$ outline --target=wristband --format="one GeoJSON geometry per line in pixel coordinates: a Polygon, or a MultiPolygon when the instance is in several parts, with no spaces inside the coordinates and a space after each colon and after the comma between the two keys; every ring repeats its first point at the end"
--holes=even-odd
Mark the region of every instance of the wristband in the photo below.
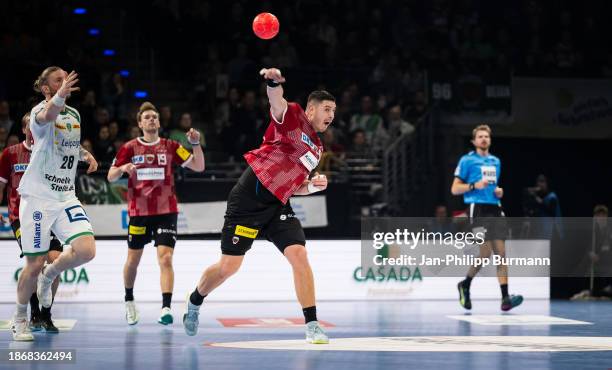
{"type": "Polygon", "coordinates": [[[475,187],[474,183],[470,183],[469,186],[469,190],[472,191],[476,188],[475,187]]]}
{"type": "Polygon", "coordinates": [[[266,79],[267,86],[271,88],[274,88],[279,86],[281,84],[271,79],[266,79]]]}
{"type": "Polygon", "coordinates": [[[65,104],[65,98],[60,97],[58,94],[55,94],[52,98],[51,100],[52,104],[58,107],[63,107],[65,104]]]}
{"type": "Polygon", "coordinates": [[[324,190],[316,186],[311,182],[309,182],[307,188],[308,192],[311,194],[317,192],[324,190]]]}
{"type": "Polygon", "coordinates": [[[188,139],[189,144],[193,145],[191,146],[196,146],[200,145],[200,141],[199,140],[195,142],[193,142],[189,140],[188,139]]]}

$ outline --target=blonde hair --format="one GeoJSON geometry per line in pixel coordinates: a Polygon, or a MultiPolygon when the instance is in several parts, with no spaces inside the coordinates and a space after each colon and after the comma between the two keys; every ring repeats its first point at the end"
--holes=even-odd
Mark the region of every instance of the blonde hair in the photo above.
{"type": "Polygon", "coordinates": [[[147,101],[142,104],[141,105],[137,114],[137,121],[140,122],[142,114],[146,111],[147,111],[151,110],[156,112],[159,116],[159,112],[157,109],[152,103],[147,101]]]}
{"type": "Polygon", "coordinates": [[[26,128],[25,127],[30,120],[30,114],[29,112],[24,114],[21,120],[22,128],[26,128]]]}
{"type": "Polygon", "coordinates": [[[42,93],[42,87],[43,85],[47,85],[48,81],[48,78],[50,74],[56,71],[61,70],[61,68],[57,66],[52,66],[45,68],[42,73],[38,76],[33,85],[34,92],[35,91],[39,93],[42,93]]]}
{"type": "Polygon", "coordinates": [[[475,139],[477,131],[486,131],[491,137],[492,130],[491,132],[491,128],[488,125],[484,124],[482,124],[473,129],[472,134],[472,139],[475,139]]]}

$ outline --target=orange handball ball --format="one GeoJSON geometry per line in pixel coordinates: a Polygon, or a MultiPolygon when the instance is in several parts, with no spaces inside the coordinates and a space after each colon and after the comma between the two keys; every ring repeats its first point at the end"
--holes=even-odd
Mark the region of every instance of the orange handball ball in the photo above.
{"type": "Polygon", "coordinates": [[[277,35],[279,31],[279,22],[276,16],[270,13],[260,13],[254,18],[252,28],[257,37],[267,40],[271,39],[277,35]]]}

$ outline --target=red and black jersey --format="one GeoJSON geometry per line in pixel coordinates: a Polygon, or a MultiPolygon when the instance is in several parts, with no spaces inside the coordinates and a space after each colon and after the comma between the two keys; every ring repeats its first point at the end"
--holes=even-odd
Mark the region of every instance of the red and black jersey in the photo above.
{"type": "Polygon", "coordinates": [[[0,181],[6,184],[6,188],[8,199],[8,204],[9,218],[11,223],[19,219],[19,213],[20,195],[17,189],[24,173],[30,161],[31,148],[24,142],[10,146],[4,149],[0,158],[0,181]]]}

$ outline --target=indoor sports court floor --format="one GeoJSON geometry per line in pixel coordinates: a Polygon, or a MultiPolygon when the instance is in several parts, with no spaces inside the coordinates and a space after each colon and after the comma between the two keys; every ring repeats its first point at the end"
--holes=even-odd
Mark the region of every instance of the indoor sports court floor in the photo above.
{"type": "MultiPolygon", "coordinates": [[[[56,304],[53,317],[59,325],[73,327],[57,335],[35,334],[35,343],[13,343],[5,322],[0,322],[0,348],[17,349],[76,349],[76,364],[0,364],[1,369],[148,369],[300,369],[437,369],[612,369],[612,302],[579,302],[536,300],[527,301],[512,313],[500,315],[498,300],[482,301],[474,301],[473,313],[467,315],[455,301],[385,301],[319,302],[319,317],[329,324],[330,345],[309,345],[304,342],[303,324],[292,327],[293,320],[302,322],[295,302],[223,303],[209,303],[201,310],[199,335],[190,338],[184,334],[180,321],[182,302],[174,302],[175,324],[167,327],[157,324],[158,303],[139,304],[141,319],[137,326],[131,327],[125,324],[123,303],[56,304]]],[[[14,305],[4,304],[0,306],[0,319],[7,320],[12,313],[14,305]]]]}

